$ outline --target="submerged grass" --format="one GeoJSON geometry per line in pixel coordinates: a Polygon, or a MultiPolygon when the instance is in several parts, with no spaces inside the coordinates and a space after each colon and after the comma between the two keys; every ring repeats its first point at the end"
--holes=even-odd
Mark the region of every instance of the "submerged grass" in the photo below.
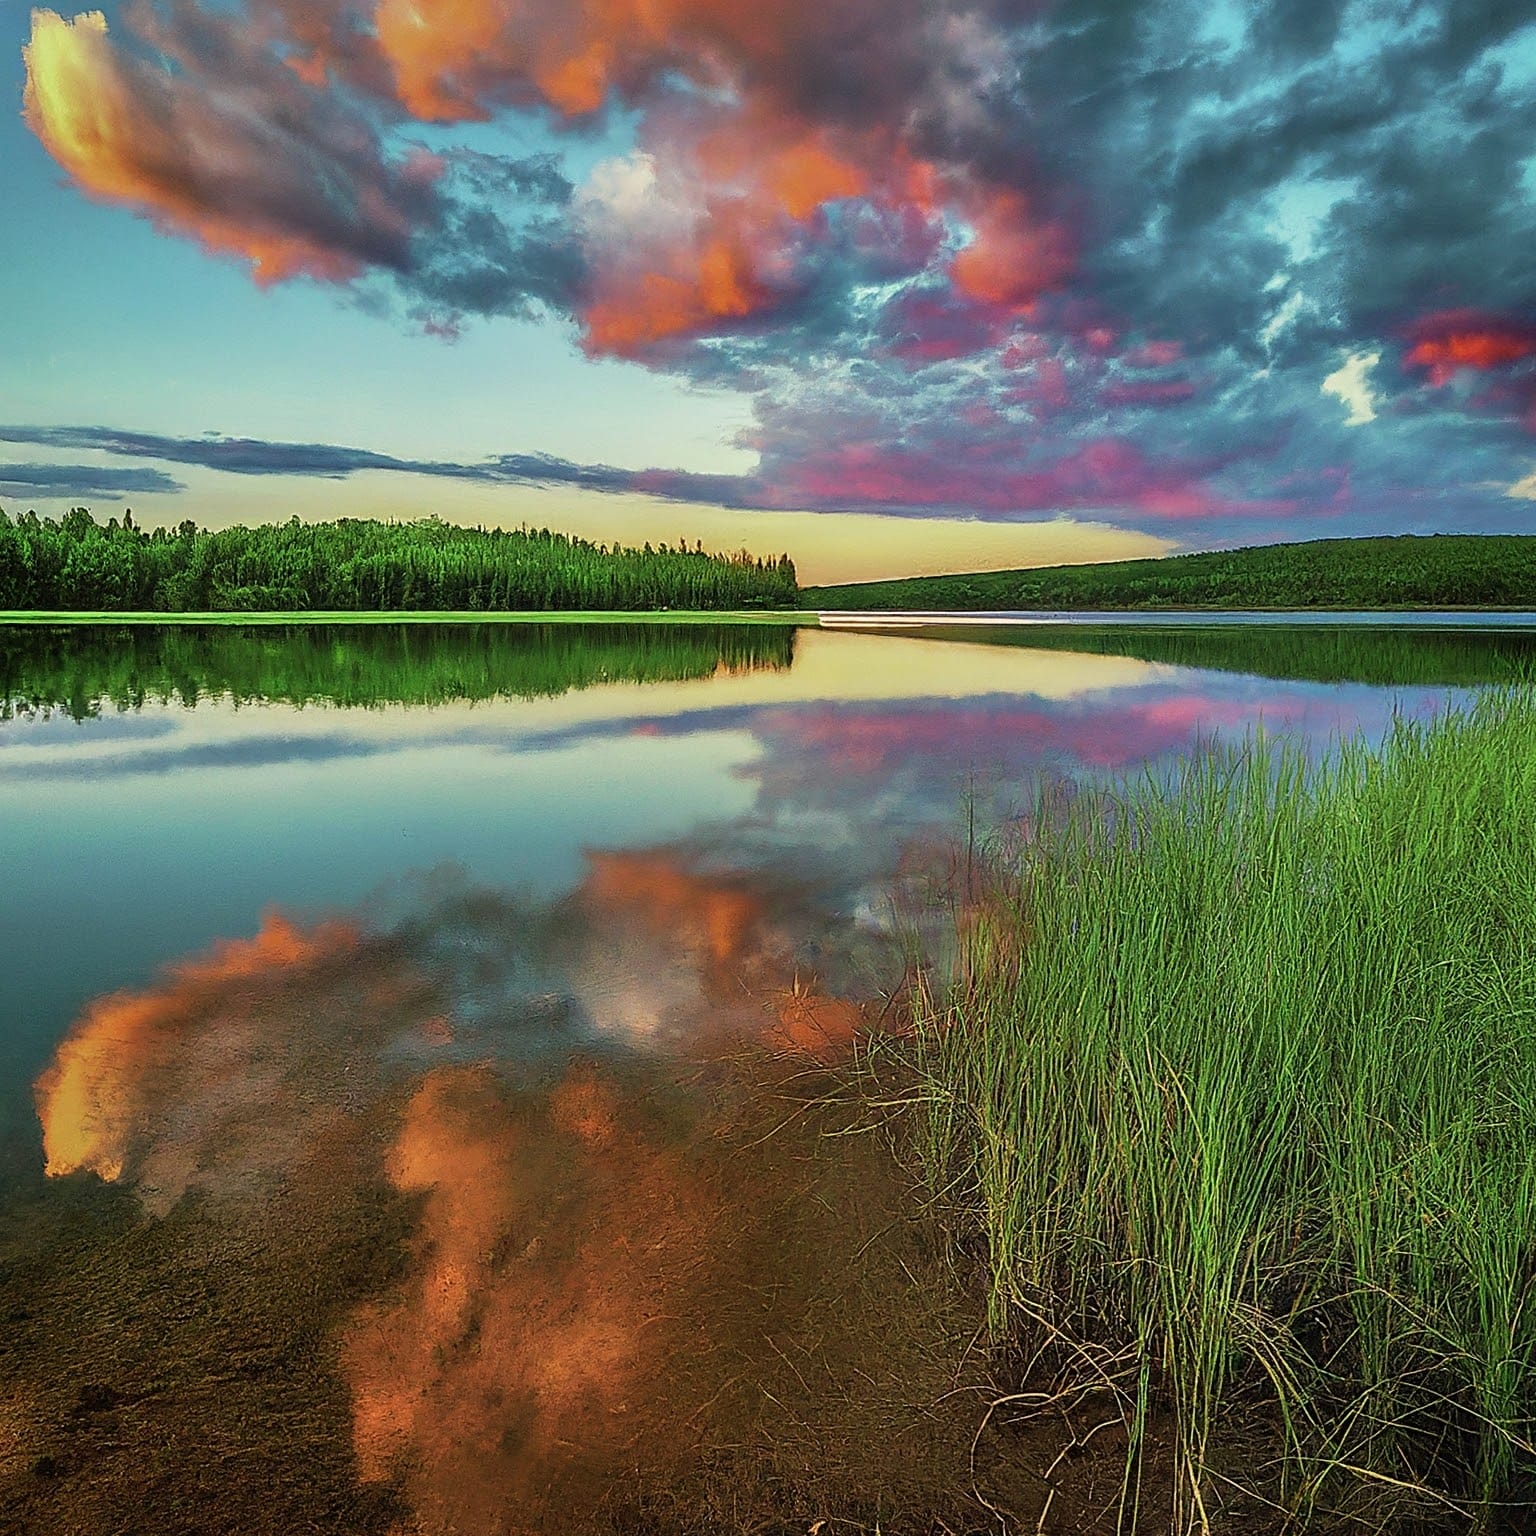
{"type": "Polygon", "coordinates": [[[1148,1415],[1170,1411],[1176,1427],[1176,1524],[1208,1529],[1223,1484],[1216,1444],[1225,1430],[1264,1419],[1281,1439],[1280,1500],[1300,1526],[1344,1508],[1402,1530],[1443,1517],[1461,1528],[1526,1530],[1536,1504],[1536,1310],[1536,690],[1522,684],[1427,725],[1400,720],[1382,750],[1348,740],[1314,766],[1294,747],[1257,736],[1241,749],[1198,754],[1172,786],[1146,779],[1113,796],[1044,797],[1014,843],[993,853],[994,881],[962,918],[959,972],[942,994],[932,982],[917,997],[919,1057],[929,1078],[928,1169],[985,1239],[994,1334],[1020,1348],[1026,1371],[1113,1394],[1131,1431],[1124,1522],[1134,1529],[1148,1415]]]}

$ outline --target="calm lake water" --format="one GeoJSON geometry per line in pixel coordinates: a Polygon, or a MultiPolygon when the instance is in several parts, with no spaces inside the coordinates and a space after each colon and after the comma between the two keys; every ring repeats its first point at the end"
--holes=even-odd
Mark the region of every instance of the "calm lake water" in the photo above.
{"type": "MultiPolygon", "coordinates": [[[[641,1407],[662,1346],[700,1434],[735,1400],[724,1383],[779,1369],[748,1346],[774,1330],[724,1325],[713,1354],[680,1357],[666,1318],[727,1315],[754,1286],[753,1223],[731,1192],[745,1165],[718,1159],[758,1111],[678,1087],[679,1071],[754,1045],[776,1060],[830,1061],[892,1004],[909,942],[933,942],[968,815],[985,828],[1027,813],[1039,785],[1172,770],[1191,753],[1262,726],[1322,749],[1341,733],[1382,737],[1397,712],[1422,718],[1531,666],[1536,633],[1521,615],[1495,626],[1198,625],[920,626],[899,634],[718,625],[0,630],[0,951],[6,962],[0,1129],[10,1204],[0,1269],[31,1332],[0,1393],[0,1485],[41,1529],[89,1529],[125,1496],[161,1513],[146,1529],[242,1529],[238,1492],[178,1454],[164,1426],[229,1411],[222,1448],[250,1462],[294,1529],[519,1531],[540,1528],[541,1499],[608,1500],[627,1456],[665,1482],[663,1419],[641,1407]],[[287,1341],[242,1284],[269,1262],[310,1299],[281,1310],[315,1331],[287,1341]],[[265,1363],[235,1380],[225,1368],[237,1344],[265,1363]],[[302,1478],[278,1445],[309,1446],[302,1478]],[[177,1288],[203,1274],[195,1306],[177,1288]]],[[[819,1306],[786,1281],[762,1307],[795,1306],[790,1333],[819,1306]]],[[[801,1231],[793,1242],[835,1246],[864,1219],[840,1218],[836,1233],[801,1231]]],[[[717,1444],[751,1444],[738,1403],[717,1444]]]]}

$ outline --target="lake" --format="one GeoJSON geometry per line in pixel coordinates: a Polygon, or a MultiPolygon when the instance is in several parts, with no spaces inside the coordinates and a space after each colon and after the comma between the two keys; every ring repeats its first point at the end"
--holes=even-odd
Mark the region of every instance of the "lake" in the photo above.
{"type": "MultiPolygon", "coordinates": [[[[1536,652],[1532,615],[1360,625],[1254,616],[1242,622],[909,623],[899,632],[720,624],[0,628],[0,945],[8,980],[0,1068],[0,1275],[11,1320],[0,1382],[0,1501],[30,1529],[465,1531],[742,1529],[924,1509],[958,1527],[982,1508],[972,1493],[1027,1483],[1055,1453],[1026,1437],[962,1477],[975,1421],[928,1411],[947,1392],[985,1403],[970,1296],[939,1261],[847,1080],[853,1039],[897,1022],[914,955],[941,953],[968,863],[988,836],[1032,814],[1039,792],[1175,772],[1192,756],[1261,728],[1323,750],[1342,734],[1380,739],[1398,714],[1422,718],[1529,671],[1536,652]]],[[[1085,1471],[1057,1509],[1098,1507],[1085,1471]]]]}

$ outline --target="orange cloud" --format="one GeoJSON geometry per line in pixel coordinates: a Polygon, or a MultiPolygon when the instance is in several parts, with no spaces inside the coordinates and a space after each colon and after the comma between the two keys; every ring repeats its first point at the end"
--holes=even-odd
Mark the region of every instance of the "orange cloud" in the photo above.
{"type": "Polygon", "coordinates": [[[740,244],[721,237],[672,253],[668,264],[682,269],[679,273],[643,270],[610,282],[588,306],[584,319],[589,350],[631,356],[668,337],[703,333],[722,321],[746,317],[772,303],[772,294],[756,280],[750,255],[740,244]]]}
{"type": "Polygon", "coordinates": [[[395,1189],[423,1198],[413,1272],[392,1297],[359,1310],[343,1341],[342,1362],[353,1396],[354,1440],[360,1473],[368,1481],[402,1475],[418,1518],[430,1529],[543,1531],[586,1474],[609,1480],[616,1456],[644,1433],[668,1438],[675,1409],[662,1390],[680,1305],[685,1305],[720,1213],[717,1197],[689,1163],[660,1144],[595,1067],[578,1062],[551,1094],[514,1098],[484,1068],[447,1068],[429,1074],[411,1100],[386,1162],[395,1189]]]}
{"type": "MultiPolygon", "coordinates": [[[[419,1065],[464,1034],[441,1013],[445,977],[430,981],[439,940],[470,920],[520,960],[545,939],[584,978],[587,959],[635,939],[629,963],[693,976],[689,1018],[702,1034],[725,992],[766,1042],[827,1060],[846,1050],[862,1011],[789,976],[771,913],[788,901],[741,878],[699,875],[663,852],[594,854],[590,876],[559,933],[506,920],[516,911],[491,900],[473,919],[453,899],[376,940],[339,921],[304,929],[273,914],[252,938],[222,942],[169,968],[152,988],[102,999],[87,1010],[36,1087],[52,1175],[88,1168],[109,1179],[133,1177],[150,1210],[162,1213],[193,1182],[220,1200],[260,1197],[292,1212],[297,1182],[261,1177],[318,1149],[354,1148],[369,1167],[382,1114],[397,1116],[381,1172],[415,1218],[410,1256],[385,1293],[356,1306],[337,1341],[360,1477],[399,1484],[413,1531],[546,1532],[591,1510],[634,1468],[682,1470],[719,1403],[736,1397],[721,1438],[745,1433],[803,1379],[784,1347],[804,1327],[797,1358],[811,1359],[829,1325],[807,1326],[799,1296],[822,1294],[818,1268],[862,1259],[869,1239],[855,1221],[824,1226],[822,1201],[787,1194],[796,1178],[814,1179],[819,1135],[787,1144],[776,1099],[761,1105],[750,1079],[680,1087],[671,1063],[571,1061],[550,1081],[514,1089],[489,1065],[419,1065]],[[381,1092],[418,1062],[401,1110],[381,1092]],[[739,984],[742,972],[767,977],[749,998],[739,984]]],[[[359,1160],[345,1157],[335,1178],[358,1177],[359,1160]]],[[[519,1084],[540,1070],[518,1060],[519,1084]]]]}
{"type": "Polygon", "coordinates": [[[723,0],[379,0],[373,16],[380,46],[392,69],[399,102],[415,116],[438,122],[482,118],[493,104],[532,97],[566,117],[582,117],[600,108],[611,94],[632,91],[670,67],[702,85],[728,85],[742,63],[769,69],[790,47],[804,8],[790,0],[773,0],[748,8],[723,0]]]}
{"type": "Polygon", "coordinates": [[[1024,312],[1041,294],[1062,287],[1076,259],[1070,235],[1062,223],[1039,216],[1024,194],[976,186],[917,156],[885,129],[832,132],[759,108],[704,129],[669,123],[651,163],[661,167],[654,197],[661,202],[674,197],[674,216],[652,231],[623,217],[599,224],[590,242],[591,292],[583,312],[587,344],[592,351],[635,355],[668,338],[704,334],[780,308],[805,287],[827,204],[857,197],[886,218],[912,218],[926,238],[903,232],[914,258],[942,243],[945,208],[958,208],[973,226],[970,241],[951,260],[950,279],[965,299],[1024,312]]]}
{"type": "Polygon", "coordinates": [[[966,70],[953,37],[914,0],[842,0],[834,8],[786,0],[364,0],[365,10],[293,0],[254,0],[237,13],[189,2],[177,8],[130,7],[126,48],[97,11],[66,21],[49,9],[34,12],[23,111],[30,127],[82,190],[249,264],[259,284],[303,275],[343,283],[376,268],[425,277],[441,308],[441,285],[463,266],[482,272],[488,256],[475,241],[496,225],[495,265],[512,228],[458,217],[454,152],[384,158],[380,121],[469,122],[532,109],[565,126],[621,102],[638,112],[638,155],[656,168],[651,196],[605,206],[589,182],[573,201],[571,227],[537,235],[506,275],[508,303],[533,296],[576,317],[589,351],[646,357],[673,341],[738,331],[803,301],[831,271],[885,280],[935,272],[958,221],[974,231],[947,274],[965,299],[1018,309],[1063,283],[1073,264],[1072,240],[1027,197],[939,153],[922,103],[952,101],[966,70]],[[841,221],[828,211],[852,199],[860,207],[841,221]]]}
{"type": "MultiPolygon", "coordinates": [[[[327,136],[327,115],[313,111],[312,92],[294,104],[275,99],[277,73],[213,91],[185,70],[158,69],[122,50],[109,38],[106,17],[96,10],[67,21],[51,10],[35,10],[24,60],[23,118],[80,189],[95,198],[132,207],[168,230],[194,238],[209,251],[246,259],[258,284],[304,275],[334,282],[352,279],[370,265],[403,266],[413,208],[429,187],[434,168],[421,159],[393,172],[360,135],[327,136]],[[314,124],[296,126],[305,114],[314,124]]],[[[289,68],[280,75],[296,93],[304,84],[289,68]]]]}
{"type": "Polygon", "coordinates": [[[703,334],[777,309],[805,287],[807,260],[825,204],[861,196],[887,207],[899,205],[898,191],[889,185],[894,167],[884,135],[830,132],[760,108],[702,121],[674,115],[651,125],[657,152],[644,158],[652,173],[623,200],[605,207],[592,200],[586,204],[591,287],[582,315],[589,350],[633,355],[669,338],[703,334]]]}
{"type": "Polygon", "coordinates": [[[806,141],[788,147],[768,159],[763,171],[763,183],[769,193],[791,219],[803,222],[826,202],[862,195],[870,185],[867,174],[855,165],[814,142],[806,141]]]}
{"type": "Polygon", "coordinates": [[[402,105],[416,118],[428,121],[478,120],[490,116],[473,85],[493,67],[501,70],[513,64],[506,52],[508,15],[494,0],[380,0],[374,13],[376,35],[402,105]]]}
{"type": "Polygon", "coordinates": [[[1427,317],[1414,329],[1419,338],[1403,359],[1407,367],[1426,369],[1429,382],[1436,387],[1443,387],[1462,369],[1486,371],[1509,366],[1536,355],[1536,328],[1496,316],[1480,314],[1474,311],[1449,311],[1427,317]]]}
{"type": "Polygon", "coordinates": [[[829,1064],[845,1059],[852,1050],[855,1039],[868,1023],[862,1008],[851,1000],[822,994],[812,982],[806,986],[795,985],[779,994],[775,1001],[777,1020],[768,1036],[770,1042],[779,1044],[793,1053],[829,1064]]]}
{"type": "Polygon", "coordinates": [[[352,953],[357,943],[357,931],[344,923],[326,923],[306,933],[276,914],[268,916],[253,939],[218,942],[208,953],[167,968],[163,982],[142,992],[116,992],[89,1005],[35,1085],[35,1103],[42,1124],[47,1173],[54,1177],[87,1170],[110,1182],[119,1179],[154,1110],[162,1119],[159,1139],[162,1156],[179,1144],[162,1121],[176,1109],[177,1089],[193,1088],[186,1110],[194,1113],[222,1097],[229,1082],[252,1070],[279,1075],[267,1061],[258,1067],[260,1027],[252,1031],[250,1013],[261,997],[321,962],[352,953]],[[208,1028],[214,1014],[226,1027],[222,1032],[208,1028]]]}
{"type": "Polygon", "coordinates": [[[586,902],[605,912],[626,914],[657,936],[702,955],[708,967],[719,970],[740,963],[761,946],[760,928],[764,918],[762,900],[747,887],[687,872],[672,856],[655,852],[589,852],[589,875],[582,888],[586,902]]]}
{"type": "MultiPolygon", "coordinates": [[[[388,1076],[384,1047],[415,1055],[463,1048],[466,1028],[452,1016],[454,979],[437,973],[429,935],[460,919],[449,910],[428,915],[415,939],[366,941],[351,922],[331,921],[306,929],[271,913],[253,938],[226,941],[168,967],[155,985],[101,997],[83,1011],[34,1087],[49,1176],[89,1171],[110,1182],[129,1177],[149,1209],[165,1210],[192,1184],[224,1190],[253,1187],[288,1165],[323,1126],[382,1090],[388,1076]]],[[[536,953],[599,1035],[683,1053],[712,1049],[724,1039],[754,1039],[820,1057],[843,1050],[862,1021],[857,1006],[821,992],[815,977],[795,971],[791,937],[769,917],[763,892],[746,879],[699,875],[663,852],[597,853],[552,958],[536,953]]],[[[571,1109],[569,1125],[599,1125],[603,1116],[590,1106],[571,1109]]],[[[520,952],[515,928],[504,957],[520,952]]]]}
{"type": "Polygon", "coordinates": [[[680,963],[697,968],[696,1003],[705,1012],[696,1028],[732,1007],[744,1009],[739,1025],[767,1046],[827,1062],[844,1058],[868,1021],[859,1003],[825,993],[816,977],[796,970],[789,938],[771,923],[762,894],[745,882],[693,873],[665,852],[589,853],[590,872],[581,893],[593,915],[595,931],[611,945],[615,918],[642,928],[659,948],[651,972],[680,963]]]}
{"type": "Polygon", "coordinates": [[[1000,192],[984,200],[973,218],[974,236],[970,243],[956,254],[950,270],[956,288],[964,295],[988,304],[1026,308],[1043,293],[1061,287],[1072,271],[1074,255],[1069,235],[1061,223],[1036,217],[1023,193],[1000,192]]]}
{"type": "MultiPolygon", "coordinates": [[[[411,114],[434,122],[486,118],[499,106],[539,104],[565,118],[587,117],[612,99],[637,98],[666,75],[687,77],[701,89],[703,100],[648,102],[640,138],[660,172],[657,195],[687,206],[660,231],[617,218],[587,229],[592,289],[579,307],[589,349],[635,356],[667,340],[719,331],[781,307],[807,283],[805,248],[818,240],[821,210],[840,200],[861,197],[886,214],[913,214],[942,238],[941,210],[955,206],[975,227],[973,242],[954,260],[953,280],[968,297],[1019,306],[1062,282],[1072,267],[1071,243],[1060,224],[1037,216],[1021,193],[973,184],[916,151],[912,130],[895,111],[884,123],[834,124],[804,103],[802,85],[826,51],[846,44],[838,23],[803,0],[778,0],[750,7],[716,0],[473,0],[379,0],[375,16],[379,46],[392,68],[398,100],[411,114]]],[[[870,27],[881,24],[880,7],[866,7],[870,27]]],[[[911,15],[892,24],[915,27],[911,15]]]]}

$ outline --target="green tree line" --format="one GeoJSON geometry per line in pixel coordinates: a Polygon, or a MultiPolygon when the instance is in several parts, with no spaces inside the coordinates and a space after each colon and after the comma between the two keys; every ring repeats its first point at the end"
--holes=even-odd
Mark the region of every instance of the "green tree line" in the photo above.
{"type": "Polygon", "coordinates": [[[1406,536],[1323,540],[1130,561],[940,576],[805,589],[802,602],[817,609],[898,609],[974,611],[1197,609],[1377,609],[1442,607],[1536,608],[1536,536],[1502,535],[1406,536]]]}
{"type": "Polygon", "coordinates": [[[790,556],[763,559],[747,553],[707,555],[701,545],[611,547],[550,530],[463,528],[431,517],[404,524],[354,519],[203,530],[191,522],[145,531],[134,524],[130,511],[99,524],[87,509],[76,507],[56,521],[25,512],[14,518],[0,509],[0,610],[207,612],[212,611],[651,611],[665,608],[711,610],[796,607],[800,597],[790,556]]]}
{"type": "Polygon", "coordinates": [[[301,705],[325,703],[348,707],[551,696],[604,683],[677,681],[791,666],[796,631],[784,625],[710,623],[670,626],[647,623],[474,625],[426,624],[329,625],[319,624],[199,627],[143,625],[0,626],[0,720],[60,713],[81,721],[107,710],[133,711],[149,703],[179,703],[190,708],[207,699],[230,698],[239,703],[272,700],[301,705]]]}

